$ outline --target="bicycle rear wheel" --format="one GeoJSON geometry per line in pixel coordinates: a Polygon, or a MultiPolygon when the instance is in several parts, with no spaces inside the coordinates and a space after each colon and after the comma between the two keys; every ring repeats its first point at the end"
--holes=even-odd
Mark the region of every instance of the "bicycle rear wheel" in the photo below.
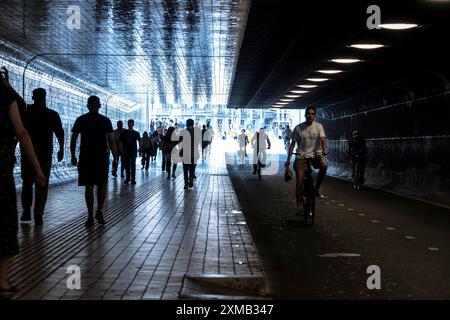
{"type": "Polygon", "coordinates": [[[355,190],[360,190],[360,175],[361,175],[360,171],[360,167],[359,160],[355,162],[355,171],[353,185],[355,190]]]}

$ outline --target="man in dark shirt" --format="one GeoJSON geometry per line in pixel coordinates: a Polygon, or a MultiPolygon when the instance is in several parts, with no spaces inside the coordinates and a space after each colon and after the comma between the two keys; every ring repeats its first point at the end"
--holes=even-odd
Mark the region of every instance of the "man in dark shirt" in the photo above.
{"type": "MultiPolygon", "coordinates": [[[[43,215],[48,193],[48,182],[52,165],[53,143],[53,133],[57,137],[59,145],[59,151],[57,155],[58,162],[62,161],[64,154],[64,131],[62,127],[60,116],[57,112],[46,107],[46,93],[45,89],[40,88],[33,90],[33,98],[34,104],[29,106],[23,116],[23,123],[30,136],[42,169],[47,178],[47,182],[45,186],[35,185],[35,193],[34,218],[36,225],[43,225],[43,215]]],[[[23,182],[22,193],[21,197],[23,209],[24,209],[21,221],[31,221],[31,208],[33,200],[32,191],[36,179],[34,169],[30,162],[26,156],[21,156],[21,174],[23,182]]]]}
{"type": "Polygon", "coordinates": [[[135,185],[136,183],[135,179],[136,169],[136,161],[138,150],[137,143],[141,141],[140,133],[134,130],[134,120],[130,119],[128,122],[128,129],[123,132],[118,140],[122,143],[123,151],[123,160],[125,164],[125,168],[126,176],[125,184],[129,183],[131,177],[131,184],[135,185]]]}
{"type": "Polygon", "coordinates": [[[184,189],[193,188],[195,175],[196,166],[200,157],[199,149],[202,141],[202,133],[199,127],[194,127],[194,120],[188,119],[186,122],[186,130],[181,131],[180,138],[182,150],[182,158],[183,164],[184,178],[185,184],[184,189]]]}
{"type": "Polygon", "coordinates": [[[95,217],[99,224],[105,224],[103,213],[103,206],[107,191],[109,162],[109,146],[111,149],[115,163],[117,160],[117,151],[111,122],[109,118],[99,114],[100,104],[100,99],[94,95],[88,98],[88,105],[89,113],[83,115],[76,119],[75,123],[72,130],[71,147],[72,165],[78,165],[79,181],[79,186],[85,186],[85,197],[88,210],[88,219],[85,225],[89,227],[93,226],[94,222],[93,208],[94,204],[94,186],[97,185],[97,192],[98,208],[95,217]],[[79,158],[79,162],[75,155],[78,135],[81,135],[81,140],[79,158]]]}

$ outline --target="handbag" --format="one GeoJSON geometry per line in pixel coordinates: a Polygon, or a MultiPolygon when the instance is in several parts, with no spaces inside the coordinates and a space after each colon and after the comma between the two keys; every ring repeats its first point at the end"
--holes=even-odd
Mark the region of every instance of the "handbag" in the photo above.
{"type": "Polygon", "coordinates": [[[285,167],[285,171],[284,178],[286,182],[287,182],[291,180],[293,176],[293,173],[289,167],[287,167],[286,169],[285,167]]]}

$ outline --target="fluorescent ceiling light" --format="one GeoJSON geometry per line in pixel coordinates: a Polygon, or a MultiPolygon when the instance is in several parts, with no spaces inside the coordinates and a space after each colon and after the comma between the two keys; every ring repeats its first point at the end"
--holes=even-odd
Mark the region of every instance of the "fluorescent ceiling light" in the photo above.
{"type": "Polygon", "coordinates": [[[281,108],[284,106],[280,105],[272,105],[272,107],[277,108],[281,108]]]}
{"type": "Polygon", "coordinates": [[[392,23],[388,24],[381,24],[379,25],[381,28],[393,30],[404,30],[416,27],[418,26],[417,24],[407,23],[392,23]]]}
{"type": "Polygon", "coordinates": [[[285,102],[291,102],[295,100],[293,99],[280,99],[280,101],[285,102]]]}
{"type": "MultiPolygon", "coordinates": [[[[302,96],[300,95],[285,95],[285,97],[290,98],[298,98],[302,96]]],[[[291,91],[294,93],[297,93],[293,91],[291,91]]]]}
{"type": "Polygon", "coordinates": [[[274,104],[278,105],[282,105],[280,106],[290,104],[287,102],[278,102],[274,104]]]}
{"type": "Polygon", "coordinates": [[[384,47],[384,45],[380,44],[353,44],[349,46],[354,48],[368,50],[372,49],[376,49],[384,47]]]}
{"type": "Polygon", "coordinates": [[[310,81],[315,82],[321,82],[329,80],[328,78],[309,78],[306,80],[310,81]]]}
{"type": "Polygon", "coordinates": [[[317,72],[325,74],[335,74],[343,72],[342,70],[317,70],[317,72]]]}
{"type": "Polygon", "coordinates": [[[292,90],[291,93],[300,94],[308,93],[310,91],[302,90],[292,90]]]}
{"type": "Polygon", "coordinates": [[[344,64],[351,63],[355,63],[361,61],[358,59],[332,59],[331,61],[338,63],[346,63],[344,64]]]}
{"type": "MultiPolygon", "coordinates": [[[[315,88],[318,86],[316,85],[298,85],[297,87],[310,89],[311,88],[315,88]]],[[[305,93],[309,91],[304,91],[304,93],[305,93]]]]}

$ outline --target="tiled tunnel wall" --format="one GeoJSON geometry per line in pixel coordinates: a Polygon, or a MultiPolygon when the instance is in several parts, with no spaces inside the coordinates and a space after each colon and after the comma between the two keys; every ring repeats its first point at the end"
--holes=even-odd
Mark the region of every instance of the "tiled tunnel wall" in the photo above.
{"type": "MultiPolygon", "coordinates": [[[[50,183],[64,182],[76,178],[76,168],[70,164],[70,146],[71,130],[75,120],[79,116],[87,112],[87,100],[90,95],[96,95],[100,97],[102,105],[101,113],[106,114],[106,101],[110,98],[107,105],[107,115],[111,120],[114,127],[119,119],[124,120],[134,117],[139,126],[143,127],[144,116],[140,110],[129,113],[124,112],[132,106],[128,102],[113,96],[108,92],[79,79],[75,79],[57,68],[42,61],[30,63],[25,76],[25,101],[29,104],[33,103],[31,98],[33,89],[41,87],[47,90],[47,106],[59,113],[65,133],[65,157],[63,161],[58,163],[55,155],[60,148],[55,137],[54,144],[53,167],[50,179],[50,183]]],[[[17,92],[22,96],[23,90],[23,73],[26,63],[30,58],[24,53],[2,44],[0,48],[0,65],[8,68],[10,75],[10,81],[17,92]]],[[[16,148],[16,166],[14,172],[17,187],[21,187],[20,170],[20,150],[16,148]]]]}
{"type": "Polygon", "coordinates": [[[353,129],[359,129],[366,139],[368,152],[367,157],[366,183],[412,196],[444,204],[450,206],[450,116],[449,83],[446,75],[430,72],[424,72],[406,80],[393,83],[385,87],[351,99],[333,109],[333,114],[325,111],[318,121],[324,124],[330,144],[330,174],[347,178],[351,175],[348,163],[348,139],[353,129]]]}

